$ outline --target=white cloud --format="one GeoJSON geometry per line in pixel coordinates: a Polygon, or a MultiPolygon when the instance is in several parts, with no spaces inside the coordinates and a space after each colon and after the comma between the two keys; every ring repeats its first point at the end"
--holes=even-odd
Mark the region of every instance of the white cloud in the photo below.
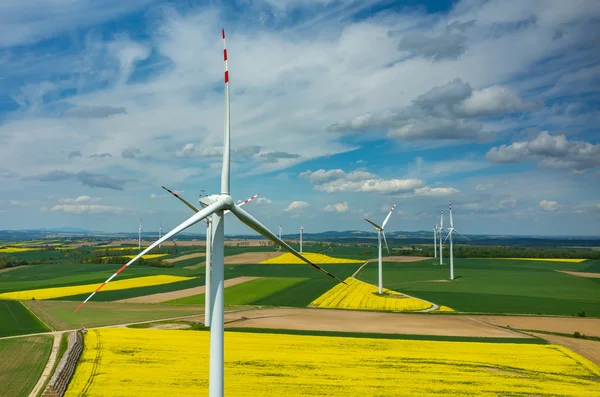
{"type": "Polygon", "coordinates": [[[315,190],[329,193],[340,192],[372,192],[384,194],[387,193],[403,193],[413,191],[415,188],[423,186],[424,182],[418,179],[386,179],[377,177],[377,175],[364,171],[358,170],[350,172],[346,172],[340,169],[328,170],[321,169],[314,172],[306,171],[300,174],[301,178],[309,180],[314,186],[315,190]]]}
{"type": "Polygon", "coordinates": [[[460,191],[454,188],[433,188],[427,186],[415,189],[414,196],[423,196],[444,197],[451,196],[460,193],[460,191]]]}
{"type": "Polygon", "coordinates": [[[28,203],[16,200],[10,200],[11,205],[16,207],[20,207],[27,206],[28,204],[28,203]]]}
{"type": "Polygon", "coordinates": [[[256,201],[257,204],[266,204],[264,205],[272,204],[272,200],[265,197],[259,197],[256,201]]]}
{"type": "Polygon", "coordinates": [[[558,204],[556,201],[542,200],[539,204],[540,208],[546,211],[554,211],[558,209],[558,204]]]}
{"type": "Polygon", "coordinates": [[[340,213],[345,212],[349,210],[349,206],[347,200],[346,202],[334,204],[327,205],[324,209],[326,212],[335,212],[340,213]]]}
{"type": "Polygon", "coordinates": [[[303,212],[309,205],[309,203],[302,201],[294,201],[289,204],[289,205],[284,211],[296,214],[304,213],[303,212]]]}
{"type": "Polygon", "coordinates": [[[75,214],[120,214],[126,211],[122,208],[106,205],[86,204],[63,204],[54,206],[51,210],[55,212],[60,211],[75,214]]]}
{"type": "Polygon", "coordinates": [[[71,204],[86,204],[95,202],[103,200],[100,198],[90,198],[92,197],[86,195],[82,195],[75,198],[60,198],[59,197],[58,202],[62,203],[71,204]]]}
{"type": "Polygon", "coordinates": [[[594,144],[582,141],[569,141],[565,135],[551,135],[546,131],[542,131],[536,138],[530,141],[518,141],[508,145],[502,145],[498,147],[494,147],[486,154],[486,158],[491,161],[498,164],[522,162],[536,162],[541,168],[568,169],[579,171],[600,167],[600,144],[594,144]]]}

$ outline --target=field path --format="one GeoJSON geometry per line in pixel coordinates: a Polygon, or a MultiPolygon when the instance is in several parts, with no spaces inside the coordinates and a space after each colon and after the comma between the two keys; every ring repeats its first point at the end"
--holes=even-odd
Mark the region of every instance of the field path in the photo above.
{"type": "Polygon", "coordinates": [[[577,353],[591,361],[599,365],[600,365],[600,342],[598,341],[588,340],[569,337],[536,333],[529,333],[532,335],[546,340],[551,343],[560,345],[577,353]]]}
{"type": "MultiPolygon", "coordinates": [[[[205,293],[205,286],[200,286],[181,290],[136,297],[114,301],[118,303],[160,303],[172,300],[196,295],[205,293]]],[[[262,277],[259,277],[240,276],[235,278],[224,280],[224,287],[226,288],[260,278],[262,277]]]]}
{"type": "Polygon", "coordinates": [[[580,272],[573,271],[559,270],[555,270],[558,272],[574,276],[586,278],[600,278],[600,273],[580,272]]]}
{"type": "MultiPolygon", "coordinates": [[[[435,259],[431,257],[409,256],[382,256],[382,262],[399,262],[403,263],[408,262],[415,262],[430,259],[435,259]]],[[[378,262],[378,258],[373,258],[368,260],[368,262],[378,262]]]]}
{"type": "Polygon", "coordinates": [[[56,332],[52,332],[53,338],[53,344],[50,356],[40,378],[35,386],[31,392],[30,391],[29,397],[36,397],[36,396],[50,375],[56,361],[63,331],[58,331],[56,332]]]}
{"type": "Polygon", "coordinates": [[[194,254],[189,254],[180,256],[175,258],[166,259],[163,261],[170,263],[174,263],[185,260],[190,259],[196,258],[205,257],[206,253],[192,253],[194,254]]]}

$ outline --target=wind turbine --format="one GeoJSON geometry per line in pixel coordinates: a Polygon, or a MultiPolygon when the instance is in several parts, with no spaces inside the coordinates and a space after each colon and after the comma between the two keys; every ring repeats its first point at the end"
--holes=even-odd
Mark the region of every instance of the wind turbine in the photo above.
{"type": "Polygon", "coordinates": [[[442,241],[442,232],[445,232],[445,229],[443,227],[443,209],[441,210],[440,221],[440,225],[438,229],[439,235],[439,251],[440,265],[443,265],[443,261],[442,246],[443,246],[442,241]]]}
{"type": "Polygon", "coordinates": [[[380,226],[373,222],[365,218],[365,220],[374,226],[378,233],[378,270],[379,294],[382,294],[382,239],[382,234],[389,255],[390,252],[384,232],[384,228],[390,217],[394,209],[395,209],[396,203],[394,203],[393,207],[392,207],[381,226],[380,226]]]}
{"type": "MultiPolygon", "coordinates": [[[[212,265],[211,261],[212,241],[212,222],[210,218],[205,218],[204,220],[206,224],[206,249],[205,258],[206,262],[205,267],[205,319],[204,323],[205,327],[209,327],[211,319],[211,275],[212,265]]],[[[161,187],[166,190],[171,194],[182,202],[196,213],[200,211],[199,209],[177,194],[164,186],[161,187]]],[[[239,208],[240,207],[249,202],[260,195],[259,193],[238,204],[239,208]]],[[[199,200],[201,206],[205,207],[209,205],[202,197],[199,200]]],[[[224,215],[231,211],[228,210],[224,211],[224,215]]]]}
{"type": "MultiPolygon", "coordinates": [[[[162,220],[160,221],[159,234],[159,240],[162,236],[163,231],[162,226],[162,220]]],[[[161,247],[160,243],[159,245],[159,249],[161,247]]]]}
{"type": "Polygon", "coordinates": [[[303,250],[303,227],[301,224],[300,229],[300,254],[302,254],[303,250]]]}
{"type": "MultiPolygon", "coordinates": [[[[279,238],[281,241],[282,237],[282,225],[279,225],[279,238]]],[[[278,250],[281,251],[281,247],[280,246],[278,250]]]]}
{"type": "Polygon", "coordinates": [[[454,229],[453,225],[452,208],[450,200],[449,202],[450,223],[450,227],[448,230],[448,235],[447,235],[445,240],[444,241],[449,238],[450,240],[450,254],[449,252],[450,260],[450,280],[454,280],[453,256],[453,241],[452,234],[455,233],[470,241],[470,239],[469,239],[460,233],[455,229],[454,229]]]}
{"type": "Polygon", "coordinates": [[[141,250],[141,242],[142,228],[142,221],[140,216],[140,221],[138,235],[138,249],[141,250]]]}
{"type": "Polygon", "coordinates": [[[225,42],[225,33],[223,29],[222,34],[224,45],[224,60],[225,70],[224,74],[225,92],[225,120],[223,154],[223,164],[221,178],[221,194],[203,197],[204,201],[210,204],[183,222],[152,244],[123,266],[96,289],[90,296],[75,309],[76,312],[88,301],[105,285],[138,259],[166,240],[208,217],[212,215],[212,239],[213,243],[212,258],[212,277],[211,300],[212,304],[210,338],[209,397],[223,397],[224,393],[224,211],[229,210],[243,223],[303,261],[341,283],[346,283],[310,261],[279,238],[251,215],[234,203],[230,193],[230,115],[229,92],[229,77],[227,65],[227,52],[225,42]]]}

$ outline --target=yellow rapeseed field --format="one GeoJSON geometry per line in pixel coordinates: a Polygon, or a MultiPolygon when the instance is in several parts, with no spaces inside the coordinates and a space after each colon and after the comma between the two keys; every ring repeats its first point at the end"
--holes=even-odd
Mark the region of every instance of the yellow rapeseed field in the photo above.
{"type": "Polygon", "coordinates": [[[588,259],[580,259],[558,258],[489,258],[487,259],[506,260],[514,260],[535,261],[540,261],[559,262],[576,263],[580,263],[588,259]]]}
{"type": "MultiPolygon", "coordinates": [[[[101,283],[94,284],[90,284],[75,286],[68,286],[30,290],[10,292],[0,294],[0,299],[29,300],[33,298],[40,300],[70,296],[94,292],[101,283]]],[[[166,275],[156,275],[112,281],[105,286],[102,291],[120,290],[141,287],[152,286],[166,284],[192,279],[195,277],[186,277],[166,275]]]]}
{"type": "MultiPolygon", "coordinates": [[[[225,332],[225,395],[231,397],[284,396],[288,397],[315,396],[345,397],[350,396],[495,396],[565,396],[596,397],[600,395],[600,369],[590,361],[560,346],[495,343],[376,339],[225,332]]],[[[98,397],[191,396],[208,395],[209,332],[146,329],[105,328],[89,331],[85,337],[85,347],[65,397],[81,396],[98,397]]]]}
{"type": "Polygon", "coordinates": [[[373,310],[410,311],[429,309],[432,305],[420,299],[409,297],[405,297],[400,293],[387,289],[383,289],[384,296],[377,295],[378,287],[350,277],[345,280],[346,284],[340,283],[310,303],[310,306],[324,308],[350,309],[373,310]]]}
{"type": "MultiPolygon", "coordinates": [[[[351,259],[339,258],[332,257],[322,254],[314,253],[310,253],[304,252],[303,255],[308,259],[314,263],[319,265],[324,264],[345,264],[364,263],[364,261],[351,259]]],[[[289,253],[285,253],[276,257],[260,262],[260,264],[305,264],[305,263],[293,255],[289,253]]]]}
{"type": "Polygon", "coordinates": [[[437,311],[444,312],[452,312],[455,310],[449,307],[445,306],[442,305],[442,307],[441,305],[437,311]]]}
{"type": "MultiPolygon", "coordinates": [[[[163,257],[168,255],[166,254],[147,254],[142,256],[143,259],[153,259],[163,257]]],[[[123,257],[129,258],[131,259],[135,257],[135,255],[126,255],[123,257]]]]}
{"type": "Polygon", "coordinates": [[[2,247],[4,248],[0,248],[0,253],[16,253],[32,251],[37,251],[41,249],[39,248],[25,247],[2,247]]]}

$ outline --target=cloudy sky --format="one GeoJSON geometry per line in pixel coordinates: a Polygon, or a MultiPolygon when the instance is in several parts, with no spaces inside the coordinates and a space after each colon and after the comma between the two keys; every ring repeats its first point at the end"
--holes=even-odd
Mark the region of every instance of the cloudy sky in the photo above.
{"type": "MultiPolygon", "coordinates": [[[[477,0],[416,2],[361,0],[251,0],[164,2],[148,0],[3,0],[0,5],[0,230],[67,226],[109,231],[135,231],[142,216],[145,230],[170,229],[190,215],[189,209],[165,194],[163,184],[195,202],[202,191],[218,194],[224,110],[221,26],[227,32],[231,90],[232,151],[232,193],[236,201],[260,192],[261,196],[245,208],[274,230],[282,223],[285,234],[303,225],[306,232],[358,229],[371,230],[363,216],[380,222],[394,202],[399,203],[388,227],[392,230],[430,230],[451,199],[457,228],[464,233],[600,235],[600,2],[596,0],[477,0]]],[[[249,230],[231,217],[226,233],[240,233],[249,230]]]]}

